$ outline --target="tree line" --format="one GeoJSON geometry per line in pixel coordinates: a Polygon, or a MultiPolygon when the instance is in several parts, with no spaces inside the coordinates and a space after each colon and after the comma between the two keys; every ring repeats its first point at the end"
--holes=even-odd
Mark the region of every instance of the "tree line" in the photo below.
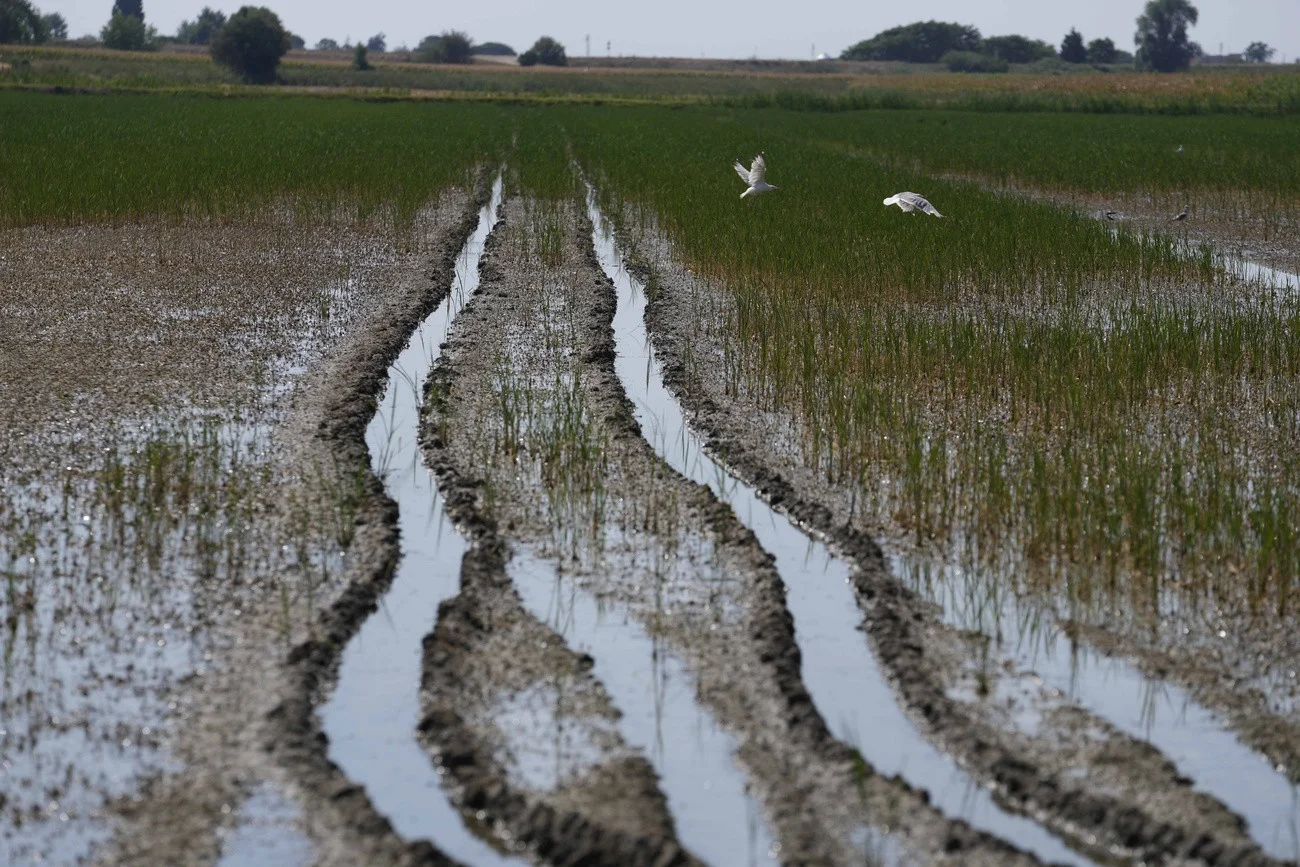
{"type": "MultiPolygon", "coordinates": [[[[108,21],[100,31],[99,42],[106,47],[121,50],[148,51],[170,43],[208,46],[213,58],[251,82],[273,81],[281,58],[292,48],[305,48],[305,40],[287,30],[276,13],[265,7],[244,6],[231,15],[205,6],[193,20],[183,20],[174,37],[160,36],[156,28],[147,24],[142,0],[114,0],[108,21]]],[[[69,38],[66,20],[57,13],[42,16],[29,0],[0,0],[0,44],[41,44],[69,38]]],[[[423,38],[412,54],[413,59],[435,63],[469,63],[475,54],[515,56],[513,48],[501,42],[474,44],[466,34],[451,30],[423,38]]],[[[320,39],[314,47],[318,50],[353,50],[353,68],[369,70],[368,52],[387,52],[387,35],[380,33],[354,45],[348,40],[342,46],[333,39],[320,39]]],[[[567,65],[564,45],[546,35],[518,57],[520,65],[567,65]]]]}
{"type": "MultiPolygon", "coordinates": [[[[1011,64],[1028,64],[1055,58],[1071,64],[1098,64],[1133,63],[1140,69],[1167,72],[1188,68],[1193,58],[1201,55],[1200,46],[1190,39],[1188,30],[1198,22],[1198,10],[1189,0],[1148,0],[1141,15],[1137,18],[1133,53],[1120,50],[1110,38],[1098,38],[1085,42],[1083,35],[1073,27],[1066,33],[1058,49],[1051,44],[1020,35],[982,37],[978,28],[958,23],[927,21],[891,28],[847,48],[840,56],[844,60],[895,61],[918,63],[941,63],[956,71],[1006,71],[1011,64]]],[[[1252,62],[1268,62],[1274,51],[1260,41],[1249,45],[1243,59],[1252,62]]]]}

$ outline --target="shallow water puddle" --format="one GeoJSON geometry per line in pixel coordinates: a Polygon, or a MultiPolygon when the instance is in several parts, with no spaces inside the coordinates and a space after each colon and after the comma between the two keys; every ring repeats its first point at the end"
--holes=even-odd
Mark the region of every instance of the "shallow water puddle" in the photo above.
{"type": "Polygon", "coordinates": [[[204,676],[214,645],[201,628],[203,603],[215,584],[239,581],[250,543],[244,542],[247,517],[236,491],[253,482],[265,461],[268,429],[212,414],[119,422],[108,428],[87,428],[84,440],[60,443],[67,474],[62,488],[23,482],[7,485],[0,500],[5,532],[0,534],[0,609],[5,615],[0,640],[0,864],[80,862],[112,839],[112,801],[130,796],[144,777],[180,770],[164,746],[166,734],[186,721],[186,699],[169,698],[184,678],[204,676]]]}
{"type": "Polygon", "coordinates": [[[618,371],[646,437],[669,464],[691,479],[709,486],[753,531],[765,549],[774,556],[787,589],[787,604],[796,623],[796,635],[803,658],[803,680],[834,736],[858,749],[880,774],[901,774],[909,783],[928,792],[933,805],[948,815],[1009,841],[1049,861],[1076,864],[1092,863],[1032,820],[1003,810],[989,793],[921,735],[899,705],[858,627],[862,617],[849,581],[849,567],[830,552],[827,546],[769,507],[752,489],[729,476],[724,468],[704,453],[702,442],[686,424],[682,410],[665,385],[644,328],[645,287],[627,273],[612,234],[592,196],[588,200],[598,260],[618,290],[618,306],[614,324],[618,371]]]}
{"type": "Polygon", "coordinates": [[[941,577],[917,578],[927,569],[895,555],[888,556],[895,575],[908,576],[908,585],[943,609],[945,622],[955,627],[1000,636],[999,650],[1080,706],[1138,740],[1150,742],[1195,782],[1195,788],[1214,797],[1246,819],[1252,837],[1267,853],[1281,859],[1294,859],[1300,852],[1300,791],[1264,758],[1238,741],[1237,737],[1178,685],[1148,678],[1127,660],[1105,657],[1069,639],[1047,616],[1034,618],[1005,593],[993,602],[989,594],[972,592],[970,580],[960,567],[943,568],[941,577]],[[979,611],[971,611],[970,599],[980,599],[979,611]]]}
{"type": "Polygon", "coordinates": [[[474,865],[519,864],[520,859],[504,855],[469,829],[445,793],[433,761],[419,745],[414,734],[419,718],[418,695],[424,636],[432,629],[439,603],[459,593],[459,571],[466,544],[445,515],[432,474],[422,465],[418,445],[419,410],[425,379],[454,318],[479,284],[478,265],[487,239],[498,218],[502,195],[502,178],[496,178],[490,203],[481,210],[478,226],[457,259],[454,289],[420,326],[392,367],[380,407],[366,432],[374,469],[386,480],[388,493],[399,504],[402,557],[393,582],[381,604],[343,651],[337,687],[318,713],[330,741],[329,756],[351,780],[363,786],[376,808],[390,820],[398,833],[408,840],[427,839],[452,858],[474,865]]]}
{"type": "Polygon", "coordinates": [[[680,660],[670,654],[634,620],[602,607],[593,594],[580,590],[558,575],[553,562],[520,550],[510,561],[506,569],[529,611],[563,636],[574,652],[589,652],[595,660],[593,671],[621,713],[618,726],[625,743],[643,753],[656,768],[681,844],[710,865],[754,864],[774,857],[773,839],[758,804],[746,791],[745,779],[731,759],[737,744],[695,700],[693,681],[680,660]]]}
{"type": "Polygon", "coordinates": [[[216,867],[306,867],[314,862],[312,845],[302,829],[302,816],[297,806],[272,787],[264,785],[256,789],[239,809],[239,819],[234,829],[228,832],[223,841],[221,857],[216,867]]]}

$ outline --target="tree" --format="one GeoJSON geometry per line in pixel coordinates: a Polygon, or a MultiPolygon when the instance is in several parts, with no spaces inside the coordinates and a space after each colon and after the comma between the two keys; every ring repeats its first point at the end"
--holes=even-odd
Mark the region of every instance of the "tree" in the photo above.
{"type": "Polygon", "coordinates": [[[424,62],[437,63],[454,63],[463,64],[472,62],[473,49],[471,41],[465,33],[453,30],[444,32],[437,36],[429,36],[422,40],[416,49],[416,56],[424,62]]]}
{"type": "Polygon", "coordinates": [[[525,66],[531,66],[539,63],[544,65],[567,66],[567,56],[563,45],[549,36],[543,36],[537,40],[531,48],[519,57],[519,64],[525,66]]]}
{"type": "Polygon", "coordinates": [[[357,71],[368,71],[374,69],[367,59],[368,49],[367,45],[359,42],[354,46],[352,68],[357,71]]]}
{"type": "Polygon", "coordinates": [[[291,48],[297,50],[305,49],[306,43],[304,38],[296,34],[291,33],[290,36],[291,48]]]}
{"type": "Polygon", "coordinates": [[[983,53],[1000,59],[1008,63],[1030,63],[1055,55],[1055,49],[1047,43],[1017,35],[987,37],[983,43],[983,53]]]}
{"type": "Polygon", "coordinates": [[[1071,63],[1083,63],[1087,61],[1087,53],[1082,36],[1076,29],[1072,28],[1064,38],[1059,52],[1061,59],[1071,63]]]}
{"type": "Polygon", "coordinates": [[[1243,54],[1245,60],[1252,63],[1268,63],[1275,54],[1275,49],[1260,41],[1256,41],[1247,46],[1243,54]]]}
{"type": "Polygon", "coordinates": [[[52,13],[41,16],[41,20],[45,29],[48,39],[65,40],[68,38],[68,26],[65,18],[60,13],[52,13]]]}
{"type": "Polygon", "coordinates": [[[1191,60],[1199,52],[1199,46],[1189,40],[1187,29],[1198,22],[1198,10],[1187,0],[1149,0],[1142,15],[1137,20],[1137,30],[1135,36],[1137,66],[1141,68],[1164,72],[1169,72],[1187,68],[1191,60]]]}
{"type": "Polygon", "coordinates": [[[472,48],[472,54],[478,55],[501,56],[515,56],[516,53],[512,47],[506,44],[499,42],[487,42],[485,43],[475,44],[472,48]]]}
{"type": "Polygon", "coordinates": [[[1087,62],[1095,64],[1112,64],[1118,61],[1118,52],[1112,39],[1106,38],[1098,38],[1089,42],[1087,48],[1087,62]]]}
{"type": "Polygon", "coordinates": [[[280,60],[291,48],[291,37],[275,13],[264,7],[244,6],[238,10],[216,34],[211,44],[211,54],[215,61],[230,68],[247,81],[263,83],[273,81],[280,60]]]}
{"type": "Polygon", "coordinates": [[[33,44],[47,41],[49,33],[44,21],[27,0],[0,0],[0,44],[33,44]]]}
{"type": "Polygon", "coordinates": [[[381,32],[371,37],[366,41],[365,45],[368,50],[381,53],[385,52],[387,47],[386,38],[386,34],[381,32]]]}
{"type": "Polygon", "coordinates": [[[315,44],[314,49],[318,51],[335,51],[340,50],[340,46],[338,42],[329,38],[322,38],[315,44]]]}
{"type": "Polygon", "coordinates": [[[183,43],[199,45],[208,45],[217,31],[226,23],[226,15],[222,12],[213,10],[205,6],[194,21],[183,20],[177,31],[177,40],[183,43]]]}
{"type": "Polygon", "coordinates": [[[142,17],[115,12],[101,31],[100,38],[104,46],[111,49],[130,51],[144,51],[156,49],[157,32],[155,28],[146,26],[142,17]]]}
{"type": "Polygon", "coordinates": [[[145,16],[143,11],[142,0],[115,0],[112,10],[112,15],[125,15],[133,17],[143,22],[145,16]]]}
{"type": "Polygon", "coordinates": [[[849,47],[841,55],[841,59],[850,60],[901,61],[919,63],[936,63],[949,51],[979,52],[982,41],[979,31],[975,27],[954,23],[927,21],[891,28],[849,47]]]}

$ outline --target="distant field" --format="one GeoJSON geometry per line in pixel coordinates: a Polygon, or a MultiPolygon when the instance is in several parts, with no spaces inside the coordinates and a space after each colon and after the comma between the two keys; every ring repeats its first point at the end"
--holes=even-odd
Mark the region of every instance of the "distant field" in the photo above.
{"type": "MultiPolygon", "coordinates": [[[[1300,114],[1300,75],[1292,69],[1219,69],[1175,75],[1141,74],[1116,68],[1057,74],[1031,72],[997,75],[952,74],[929,67],[894,64],[789,63],[664,61],[633,65],[629,60],[574,59],[571,66],[560,69],[489,64],[442,66],[379,59],[371,72],[357,72],[340,56],[295,52],[280,68],[280,89],[357,90],[384,98],[424,98],[454,95],[493,99],[531,100],[564,97],[589,101],[649,100],[683,102],[710,101],[753,107],[774,106],[803,109],[924,108],[942,107],[984,110],[1194,114],[1219,113],[1300,114]]],[[[4,47],[0,59],[14,68],[0,75],[0,87],[136,90],[183,89],[224,92],[240,82],[200,52],[135,53],[88,49],[4,47]]]]}

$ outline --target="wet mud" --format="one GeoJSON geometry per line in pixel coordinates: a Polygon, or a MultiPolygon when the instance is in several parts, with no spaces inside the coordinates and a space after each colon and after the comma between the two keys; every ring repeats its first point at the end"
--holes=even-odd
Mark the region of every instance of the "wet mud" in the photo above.
{"type": "MultiPolygon", "coordinates": [[[[800,679],[800,659],[780,575],[748,529],[704,487],[679,476],[660,461],[638,426],[615,372],[612,327],[615,293],[595,258],[589,222],[574,202],[546,215],[515,201],[485,266],[480,294],[463,311],[428,387],[425,456],[438,473],[448,511],[489,542],[467,564],[464,597],[446,605],[426,646],[426,738],[446,766],[448,743],[471,770],[455,772],[469,781],[492,766],[492,725],[456,713],[457,707],[474,707],[473,693],[499,695],[494,673],[511,667],[475,651],[494,640],[486,626],[494,608],[475,596],[491,589],[503,611],[515,611],[513,593],[497,573],[508,559],[526,554],[553,561],[579,592],[592,594],[612,618],[631,617],[687,664],[697,699],[737,741],[736,759],[758,797],[777,843],[770,854],[785,863],[872,863],[861,844],[865,832],[888,835],[919,861],[971,864],[1034,863],[1034,859],[929,807],[925,796],[899,779],[876,774],[854,751],[831,737],[800,679]],[[596,467],[550,452],[545,411],[517,425],[503,402],[517,388],[532,394],[523,405],[550,407],[558,391],[583,420],[557,433],[563,445],[585,440],[600,445],[596,467]],[[559,225],[564,233],[562,251],[542,270],[529,255],[559,225]],[[581,475],[589,485],[577,495],[561,495],[566,473],[581,475]],[[667,557],[678,571],[667,576],[654,570],[667,557]],[[575,540],[559,528],[590,527],[575,540]]],[[[503,772],[494,769],[474,790],[508,826],[525,800],[503,772]]]]}
{"type": "Polygon", "coordinates": [[[979,698],[987,693],[987,671],[971,671],[968,660],[981,658],[982,637],[966,636],[943,624],[940,611],[892,576],[879,546],[854,514],[850,494],[832,487],[777,446],[790,422],[765,412],[753,401],[728,393],[719,371],[707,361],[721,354],[709,331],[725,321],[725,298],[674,261],[666,244],[651,233],[639,245],[645,275],[651,285],[647,322],[669,384],[707,438],[710,452],[762,493],[763,498],[827,540],[854,565],[853,582],[863,614],[863,628],[905,707],[926,733],[992,789],[1004,803],[1038,819],[1080,849],[1104,860],[1215,864],[1274,863],[1247,834],[1242,819],[1200,791],[1163,756],[1034,683],[1031,672],[1018,673],[1010,660],[996,660],[999,674],[1031,685],[1018,699],[1036,716],[1031,733],[1018,731],[1006,709],[979,698]]]}
{"type": "Polygon", "coordinates": [[[413,253],[393,259],[374,282],[374,296],[331,352],[307,373],[279,437],[283,454],[283,479],[266,519],[282,527],[300,520],[318,532],[345,537],[318,553],[304,552],[297,565],[301,585],[290,601],[274,583],[243,607],[248,614],[230,627],[209,675],[188,697],[190,711],[169,747],[180,767],[159,775],[119,805],[120,829],[101,861],[114,864],[211,863],[230,834],[245,798],[262,781],[291,796],[299,805],[316,864],[454,864],[428,840],[403,840],[360,788],[328,759],[328,745],[318,725],[315,708],[329,690],[345,641],[374,610],[393,573],[400,552],[396,508],[372,472],[365,435],[391,364],[416,326],[450,289],[456,258],[489,194],[486,174],[471,194],[451,194],[424,228],[426,233],[413,253]]]}

